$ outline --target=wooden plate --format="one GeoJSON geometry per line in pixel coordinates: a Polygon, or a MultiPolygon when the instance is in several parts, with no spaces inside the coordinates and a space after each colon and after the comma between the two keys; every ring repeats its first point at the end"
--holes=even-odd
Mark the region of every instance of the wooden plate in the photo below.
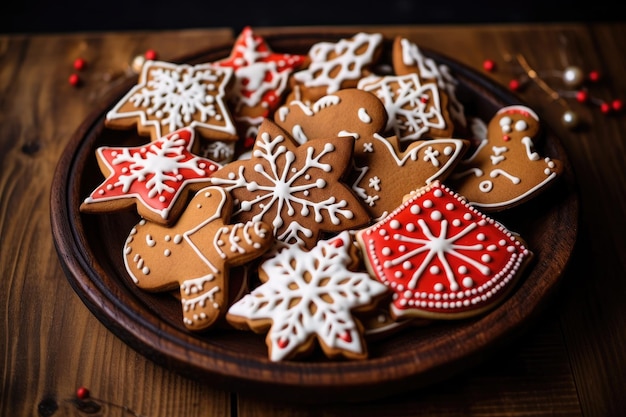
{"type": "MultiPolygon", "coordinates": [[[[555,288],[567,264],[576,239],[578,216],[578,199],[573,172],[561,143],[546,126],[540,152],[564,163],[563,176],[548,192],[520,207],[492,216],[523,237],[535,254],[535,260],[513,293],[497,307],[485,315],[473,319],[407,327],[387,337],[374,340],[368,345],[371,358],[361,361],[330,361],[320,357],[277,363],[269,362],[263,335],[229,329],[225,326],[202,334],[192,334],[183,328],[179,302],[169,294],[151,294],[137,289],[128,277],[123,264],[122,245],[138,217],[133,212],[105,215],[79,213],[80,202],[104,179],[95,160],[95,148],[106,145],[134,146],[146,142],[133,131],[114,131],[103,127],[105,113],[136,83],[136,79],[130,79],[105,99],[82,124],[71,139],[58,164],[53,181],[51,200],[51,217],[53,236],[61,262],[70,284],[90,310],[104,325],[130,346],[153,361],[187,376],[205,381],[221,389],[299,402],[354,401],[368,400],[420,387],[441,380],[474,364],[494,349],[498,349],[520,334],[537,315],[555,288]]],[[[432,51],[424,50],[426,54],[449,67],[459,81],[458,94],[469,113],[488,121],[501,106],[521,103],[513,94],[459,63],[432,51]]],[[[305,54],[313,43],[321,41],[336,41],[345,34],[265,36],[273,50],[305,54]]],[[[178,60],[189,63],[211,62],[230,54],[230,44],[178,60]]]]}

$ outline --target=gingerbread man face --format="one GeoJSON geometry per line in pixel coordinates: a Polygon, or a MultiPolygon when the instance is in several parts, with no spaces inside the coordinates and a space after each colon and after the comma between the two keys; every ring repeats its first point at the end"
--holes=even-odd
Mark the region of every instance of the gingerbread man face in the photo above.
{"type": "Polygon", "coordinates": [[[560,161],[540,156],[535,149],[535,142],[540,131],[539,117],[527,106],[516,105],[502,108],[497,112],[488,125],[487,138],[483,139],[472,156],[460,163],[447,182],[450,187],[468,199],[471,204],[487,212],[500,211],[521,204],[541,192],[557,178],[562,170],[560,161]]]}
{"type": "Polygon", "coordinates": [[[203,330],[211,326],[225,313],[228,302],[228,282],[229,268],[249,261],[263,254],[273,243],[271,228],[263,222],[253,222],[228,224],[233,203],[228,193],[220,187],[206,187],[196,194],[175,226],[167,227],[143,220],[133,228],[124,247],[124,258],[127,271],[137,286],[143,289],[156,292],[173,290],[178,287],[180,291],[184,325],[191,330],[203,330]]]}

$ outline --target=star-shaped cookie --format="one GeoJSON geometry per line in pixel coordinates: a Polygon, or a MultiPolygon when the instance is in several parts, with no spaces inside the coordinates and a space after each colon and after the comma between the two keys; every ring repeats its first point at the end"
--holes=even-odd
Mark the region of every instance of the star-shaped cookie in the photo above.
{"type": "Polygon", "coordinates": [[[231,113],[224,101],[232,79],[232,69],[215,67],[209,64],[190,65],[156,61],[146,61],[143,66],[137,83],[105,116],[105,126],[116,129],[128,129],[136,126],[139,133],[155,140],[167,134],[184,127],[193,127],[199,136],[211,140],[236,140],[237,136],[231,113]]]}
{"type": "Polygon", "coordinates": [[[288,86],[289,76],[307,61],[307,57],[302,55],[273,52],[267,43],[262,37],[255,34],[251,28],[247,26],[242,31],[236,40],[229,57],[212,63],[215,67],[232,68],[234,72],[235,84],[229,95],[229,99],[233,104],[232,111],[236,121],[252,125],[260,126],[262,119],[269,116],[280,103],[282,97],[288,86]]]}
{"type": "Polygon", "coordinates": [[[225,187],[235,197],[237,204],[233,218],[239,221],[264,221],[273,226],[275,236],[280,242],[297,243],[309,248],[314,246],[322,232],[337,232],[362,226],[369,222],[369,216],[349,187],[342,181],[352,161],[353,139],[332,137],[309,141],[299,146],[287,133],[267,118],[261,126],[249,159],[231,162],[216,172],[211,179],[212,184],[225,187]]]}
{"type": "Polygon", "coordinates": [[[194,145],[194,130],[190,128],[182,128],[145,145],[134,147],[100,147],[95,151],[99,167],[106,178],[81,204],[80,211],[90,213],[103,213],[130,209],[135,207],[141,216],[161,224],[173,224],[186,204],[189,193],[194,192],[201,188],[210,184],[209,177],[221,167],[211,160],[196,156],[190,151],[194,145]]]}
{"type": "Polygon", "coordinates": [[[138,287],[148,291],[161,292],[179,289],[184,325],[190,330],[197,331],[209,328],[224,316],[230,302],[229,293],[230,287],[229,272],[231,267],[244,264],[262,255],[274,243],[270,227],[262,222],[230,223],[233,203],[227,192],[220,187],[207,187],[198,191],[175,224],[168,227],[144,220],[140,221],[131,231],[124,245],[124,259],[126,270],[138,287]]]}
{"type": "Polygon", "coordinates": [[[353,238],[347,230],[330,239],[319,241],[313,249],[307,251],[298,245],[291,245],[281,249],[278,254],[262,263],[258,269],[262,284],[230,307],[226,317],[229,323],[238,328],[249,329],[259,333],[267,332],[266,342],[270,360],[275,361],[287,360],[310,353],[318,342],[325,354],[331,358],[343,356],[352,359],[365,359],[368,354],[363,338],[363,327],[353,315],[354,310],[374,308],[378,299],[387,293],[387,288],[364,272],[356,272],[348,268],[354,262],[350,253],[353,238]]]}

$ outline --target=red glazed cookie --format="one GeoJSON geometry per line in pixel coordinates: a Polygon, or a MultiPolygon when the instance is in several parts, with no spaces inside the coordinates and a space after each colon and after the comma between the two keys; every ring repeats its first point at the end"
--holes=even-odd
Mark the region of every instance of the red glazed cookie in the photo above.
{"type": "Polygon", "coordinates": [[[497,222],[468,205],[461,196],[438,182],[434,182],[411,195],[401,206],[387,217],[374,225],[357,233],[357,239],[361,247],[367,268],[371,275],[389,287],[394,293],[391,309],[393,317],[419,317],[433,319],[458,319],[477,315],[495,306],[514,286],[533,255],[522,240],[497,222]]]}
{"type": "Polygon", "coordinates": [[[159,61],[146,61],[143,66],[137,83],[105,116],[105,126],[116,129],[128,129],[136,126],[139,134],[149,136],[152,141],[184,127],[193,127],[200,137],[213,140],[237,140],[237,135],[230,111],[225,103],[226,93],[232,81],[232,69],[214,67],[209,64],[202,64],[193,66],[159,61]]]}
{"type": "Polygon", "coordinates": [[[232,207],[232,199],[222,187],[207,187],[198,192],[175,225],[168,227],[143,220],[133,228],[124,246],[124,260],[127,271],[137,286],[145,290],[157,292],[168,291],[178,288],[180,292],[184,326],[190,330],[197,331],[209,328],[225,314],[229,300],[229,268],[246,263],[262,255],[273,243],[271,228],[263,222],[229,223],[232,207]]]}
{"type": "Polygon", "coordinates": [[[374,94],[358,89],[345,89],[323,97],[310,106],[298,101],[293,101],[287,106],[282,106],[275,114],[276,123],[290,131],[297,140],[302,143],[308,140],[337,136],[355,139],[354,158],[354,168],[349,178],[354,191],[361,199],[366,209],[373,218],[380,219],[399,205],[406,194],[437,179],[443,180],[451,173],[469,146],[469,142],[458,139],[443,139],[421,140],[412,142],[402,151],[396,137],[383,138],[378,132],[383,131],[387,118],[383,104],[374,94]]]}
{"type": "Polygon", "coordinates": [[[283,95],[287,92],[289,76],[307,62],[307,57],[302,55],[277,53],[273,52],[263,38],[254,34],[250,27],[245,27],[235,42],[230,57],[212,63],[218,67],[233,69],[235,81],[234,86],[229,95],[229,101],[232,105],[232,112],[235,119],[243,136],[250,136],[248,130],[252,127],[258,127],[264,118],[269,117],[282,101],[283,95]]]}
{"type": "Polygon", "coordinates": [[[352,163],[353,138],[333,138],[313,140],[299,146],[289,135],[267,118],[263,123],[249,159],[231,162],[215,173],[211,180],[212,184],[223,186],[235,197],[237,206],[233,217],[238,221],[264,221],[272,226],[278,242],[297,243],[309,248],[314,246],[322,232],[333,233],[362,226],[369,222],[369,216],[349,187],[341,181],[352,163]]]}
{"type": "Polygon", "coordinates": [[[329,42],[323,42],[317,43],[310,48],[309,53],[310,62],[307,68],[294,73],[292,78],[293,92],[286,101],[298,100],[309,103],[317,100],[325,95],[334,93],[342,89],[356,87],[359,80],[368,73],[370,68],[376,63],[382,51],[382,44],[383,38],[381,34],[358,33],[350,38],[342,39],[335,43],[329,42]]]}
{"type": "Polygon", "coordinates": [[[485,212],[496,212],[516,206],[534,197],[543,191],[557,179],[563,169],[560,161],[540,156],[536,150],[534,142],[538,136],[540,130],[539,117],[527,106],[514,105],[500,109],[488,124],[488,136],[480,142],[476,151],[465,160],[460,162],[455,171],[446,179],[446,184],[465,197],[469,203],[485,212]]]}
{"type": "Polygon", "coordinates": [[[328,358],[365,359],[368,353],[363,337],[363,327],[353,315],[356,310],[371,309],[376,305],[376,300],[387,293],[387,288],[371,278],[364,272],[355,272],[349,268],[355,261],[351,254],[352,236],[346,231],[328,240],[321,240],[310,252],[295,244],[282,248],[277,254],[260,265],[259,272],[262,284],[228,308],[227,321],[237,328],[250,329],[258,333],[267,333],[266,341],[270,361],[281,361],[308,355],[318,344],[328,358]]]}
{"type": "Polygon", "coordinates": [[[194,131],[188,127],[174,132],[146,145],[135,147],[99,147],[96,152],[97,160],[102,172],[107,178],[81,204],[80,211],[90,213],[104,213],[131,209],[135,206],[140,216],[161,224],[173,224],[187,203],[188,195],[209,184],[209,177],[221,166],[210,160],[199,157],[191,153],[194,143],[194,131]]]}

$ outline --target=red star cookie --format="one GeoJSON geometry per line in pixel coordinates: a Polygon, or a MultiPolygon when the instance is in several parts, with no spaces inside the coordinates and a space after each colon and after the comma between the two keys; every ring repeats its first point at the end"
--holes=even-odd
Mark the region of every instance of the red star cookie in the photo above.
{"type": "Polygon", "coordinates": [[[374,225],[357,233],[357,239],[361,247],[367,268],[371,275],[389,287],[394,293],[391,309],[394,317],[418,317],[438,319],[456,319],[476,315],[491,308],[511,290],[533,255],[523,241],[497,222],[481,213],[471,206],[458,194],[437,181],[417,191],[387,217],[374,225]]]}
{"type": "Polygon", "coordinates": [[[142,146],[122,148],[118,147],[101,147],[97,149],[96,154],[101,171],[108,178],[85,199],[79,209],[84,212],[97,213],[126,210],[136,206],[138,213],[143,217],[160,224],[172,224],[186,205],[188,193],[194,192],[210,183],[209,178],[221,166],[213,161],[196,156],[190,152],[194,143],[194,131],[188,127],[166,135],[158,140],[142,146]]]}
{"type": "Polygon", "coordinates": [[[250,27],[245,27],[235,42],[231,53],[228,58],[214,62],[214,66],[234,69],[235,85],[229,96],[234,104],[233,115],[237,121],[244,121],[251,125],[260,125],[263,118],[267,117],[275,110],[288,86],[288,80],[293,71],[297,69],[306,62],[307,57],[302,55],[274,53],[262,37],[255,35],[250,27]]]}
{"type": "Polygon", "coordinates": [[[208,64],[203,64],[192,66],[184,64],[178,65],[172,63],[159,61],[147,61],[143,66],[138,82],[106,115],[105,124],[109,128],[126,129],[136,126],[140,134],[150,136],[151,140],[155,140],[169,133],[187,126],[194,128],[201,137],[214,140],[236,140],[237,136],[230,112],[224,102],[226,93],[232,81],[232,69],[215,67],[208,64]]]}
{"type": "Polygon", "coordinates": [[[317,340],[326,355],[332,358],[342,356],[353,359],[365,359],[368,353],[363,338],[363,326],[352,316],[355,310],[373,308],[379,298],[387,293],[387,288],[364,273],[351,270],[350,266],[354,261],[351,255],[352,238],[347,230],[332,239],[319,241],[310,252],[297,245],[286,246],[278,254],[262,263],[259,268],[262,284],[229,308],[226,318],[233,326],[244,329],[250,328],[256,332],[267,332],[266,342],[271,361],[280,361],[308,354],[314,347],[317,340]]]}
{"type": "Polygon", "coordinates": [[[238,221],[252,220],[265,222],[273,226],[275,235],[279,241],[287,243],[298,243],[308,248],[314,247],[321,232],[336,232],[362,226],[369,222],[369,216],[350,189],[342,180],[352,161],[353,139],[333,137],[309,141],[299,146],[289,135],[268,118],[262,124],[249,159],[234,161],[224,166],[212,176],[211,183],[225,187],[239,203],[234,216],[238,221]]]}
{"type": "Polygon", "coordinates": [[[243,264],[262,255],[273,243],[270,227],[262,222],[229,223],[233,204],[232,199],[225,190],[219,187],[206,187],[197,193],[175,224],[169,227],[142,220],[131,231],[124,247],[124,260],[127,271],[137,286],[145,290],[156,292],[170,291],[179,288],[184,324],[188,329],[196,331],[207,329],[225,314],[230,299],[229,294],[232,283],[229,279],[230,267],[243,264]]]}

